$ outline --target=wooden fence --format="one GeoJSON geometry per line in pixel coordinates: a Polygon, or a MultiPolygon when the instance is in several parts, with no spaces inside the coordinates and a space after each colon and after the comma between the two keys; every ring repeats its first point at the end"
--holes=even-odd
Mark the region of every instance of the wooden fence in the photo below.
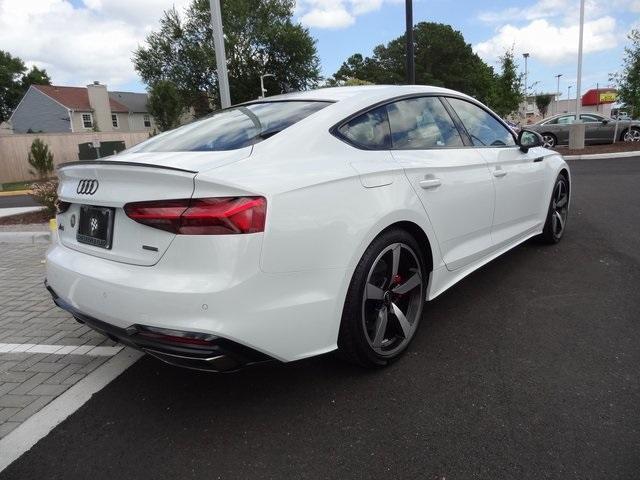
{"type": "Polygon", "coordinates": [[[48,145],[54,156],[54,161],[56,165],[67,162],[78,160],[78,145],[82,143],[91,142],[97,139],[101,141],[124,141],[127,148],[149,138],[148,132],[91,132],[87,133],[49,133],[0,135],[0,184],[4,183],[34,180],[33,176],[29,174],[30,166],[27,160],[31,145],[35,138],[39,138],[48,145]]]}

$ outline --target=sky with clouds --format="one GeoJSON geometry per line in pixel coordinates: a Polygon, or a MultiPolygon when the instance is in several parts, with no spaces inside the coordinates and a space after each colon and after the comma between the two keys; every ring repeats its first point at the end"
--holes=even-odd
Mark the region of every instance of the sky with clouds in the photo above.
{"type": "MultiPolygon", "coordinates": [[[[0,48],[20,57],[28,64],[46,68],[57,85],[84,85],[96,79],[108,84],[110,88],[143,91],[145,87],[138,78],[131,63],[131,52],[143,42],[146,34],[156,28],[164,10],[174,5],[180,10],[191,0],[0,0],[0,48]]],[[[522,52],[529,52],[529,84],[536,82],[535,91],[555,91],[555,75],[562,74],[561,91],[566,94],[567,85],[575,85],[578,35],[579,0],[418,0],[414,0],[414,20],[448,23],[461,32],[477,53],[491,65],[497,65],[497,58],[508,48],[513,47],[520,60],[522,52]]],[[[404,28],[404,0],[297,0],[295,18],[310,29],[316,39],[324,76],[330,76],[350,54],[357,52],[368,55],[376,45],[387,42],[401,34],[404,28]]],[[[640,0],[586,0],[583,81],[583,91],[608,82],[609,74],[619,68],[627,34],[632,27],[640,27],[640,0]]]]}

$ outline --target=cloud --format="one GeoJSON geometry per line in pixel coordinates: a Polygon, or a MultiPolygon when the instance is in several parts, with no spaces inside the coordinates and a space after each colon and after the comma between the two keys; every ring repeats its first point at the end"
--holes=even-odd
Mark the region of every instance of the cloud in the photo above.
{"type": "MultiPolygon", "coordinates": [[[[578,25],[566,26],[557,26],[544,19],[537,19],[522,27],[518,27],[508,24],[499,28],[495,36],[488,40],[477,44],[474,49],[482,57],[489,60],[495,60],[507,50],[513,47],[517,53],[527,52],[538,61],[551,65],[569,61],[577,55],[579,31],[578,25]]],[[[608,50],[617,46],[619,37],[616,27],[616,20],[612,17],[607,16],[596,20],[585,22],[583,52],[588,53],[608,50]]]]}
{"type": "Polygon", "coordinates": [[[399,3],[403,0],[298,0],[296,7],[296,12],[302,24],[311,27],[327,29],[337,29],[349,27],[355,23],[357,16],[378,10],[382,7],[383,3],[399,3]]]}
{"type": "Polygon", "coordinates": [[[179,10],[188,4],[188,0],[84,0],[84,4],[73,5],[69,0],[0,0],[0,44],[3,50],[21,58],[29,65],[36,65],[47,70],[55,84],[70,85],[84,85],[96,80],[106,83],[113,89],[138,80],[131,61],[132,53],[143,41],[150,29],[156,28],[164,10],[176,6],[179,10]]]}
{"type": "Polygon", "coordinates": [[[326,8],[314,8],[303,15],[300,19],[301,23],[308,26],[319,28],[345,28],[355,23],[355,17],[344,8],[340,6],[336,7],[326,8]]]}

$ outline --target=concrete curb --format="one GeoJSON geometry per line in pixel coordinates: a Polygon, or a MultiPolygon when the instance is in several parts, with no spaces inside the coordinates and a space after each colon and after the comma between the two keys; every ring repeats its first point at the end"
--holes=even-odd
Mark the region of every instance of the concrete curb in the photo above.
{"type": "Polygon", "coordinates": [[[564,160],[587,160],[594,159],[592,160],[605,159],[625,158],[636,157],[640,157],[640,150],[637,151],[625,152],[605,153],[597,154],[570,155],[563,155],[564,160]]]}
{"type": "Polygon", "coordinates": [[[51,243],[51,232],[41,231],[39,232],[0,232],[0,243],[19,243],[36,244],[51,243]]]}
{"type": "Polygon", "coordinates": [[[33,192],[30,190],[22,190],[8,191],[4,191],[0,190],[0,196],[18,196],[31,194],[33,192]]]}

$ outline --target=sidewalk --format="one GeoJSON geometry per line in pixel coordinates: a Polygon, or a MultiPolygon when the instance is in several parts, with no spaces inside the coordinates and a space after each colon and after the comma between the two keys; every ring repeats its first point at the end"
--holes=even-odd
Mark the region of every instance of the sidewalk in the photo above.
{"type": "Polygon", "coordinates": [[[44,257],[48,244],[14,244],[0,243],[0,438],[5,436],[39,410],[97,368],[122,349],[111,341],[77,322],[67,313],[56,307],[43,286],[44,274],[44,257]]]}

